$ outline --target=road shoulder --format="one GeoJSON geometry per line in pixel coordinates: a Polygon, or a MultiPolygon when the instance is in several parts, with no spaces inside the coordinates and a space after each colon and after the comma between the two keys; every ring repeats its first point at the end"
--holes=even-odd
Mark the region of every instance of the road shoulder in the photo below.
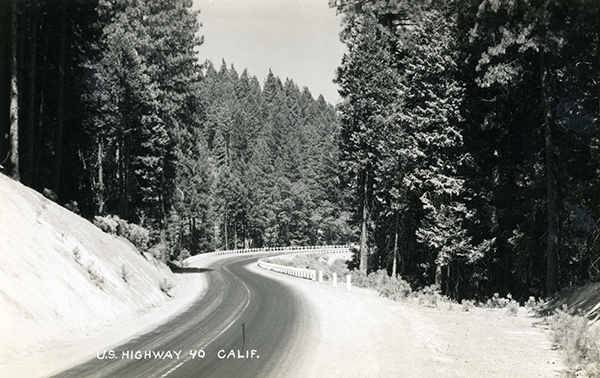
{"type": "Polygon", "coordinates": [[[302,365],[296,364],[286,377],[318,377],[322,376],[365,377],[441,377],[455,378],[472,377],[558,377],[562,368],[557,350],[552,350],[547,331],[531,325],[538,319],[528,317],[523,308],[517,317],[508,315],[505,310],[491,310],[477,309],[473,312],[464,312],[461,306],[454,304],[452,309],[446,302],[435,308],[422,306],[412,302],[395,302],[379,297],[375,291],[354,287],[348,292],[343,282],[334,288],[330,282],[320,283],[266,271],[253,264],[250,269],[278,280],[296,289],[313,303],[321,330],[312,334],[311,354],[302,365]]]}

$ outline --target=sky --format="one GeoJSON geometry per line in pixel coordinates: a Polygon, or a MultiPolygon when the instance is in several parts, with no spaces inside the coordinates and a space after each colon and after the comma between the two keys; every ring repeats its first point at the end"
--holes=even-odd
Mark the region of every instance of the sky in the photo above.
{"type": "Polygon", "coordinates": [[[193,9],[200,9],[199,21],[202,25],[199,33],[204,36],[204,44],[199,48],[200,61],[211,60],[217,70],[220,66],[223,58],[229,67],[233,64],[239,75],[246,67],[250,75],[257,77],[262,84],[270,70],[284,81],[289,78],[302,88],[306,85],[315,99],[322,93],[326,101],[335,104],[339,102],[338,87],[332,82],[345,50],[345,46],[339,41],[340,23],[341,19],[332,8],[328,8],[328,0],[193,0],[193,9]]]}

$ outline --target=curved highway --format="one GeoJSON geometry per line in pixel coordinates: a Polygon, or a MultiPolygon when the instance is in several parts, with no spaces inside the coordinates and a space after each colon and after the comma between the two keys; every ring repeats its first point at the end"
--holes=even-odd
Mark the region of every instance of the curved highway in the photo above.
{"type": "Polygon", "coordinates": [[[306,333],[300,331],[316,325],[308,301],[279,281],[248,270],[247,266],[265,255],[247,255],[221,259],[213,263],[209,269],[188,268],[194,274],[206,274],[208,289],[204,295],[193,303],[189,309],[148,333],[132,340],[112,350],[100,350],[94,359],[56,375],[56,377],[166,377],[239,378],[285,376],[291,367],[299,362],[308,342],[306,333]]]}

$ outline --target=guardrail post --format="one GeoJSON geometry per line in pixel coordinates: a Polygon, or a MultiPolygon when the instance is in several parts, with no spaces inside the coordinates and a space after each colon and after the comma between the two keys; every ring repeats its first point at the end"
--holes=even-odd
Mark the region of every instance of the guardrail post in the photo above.
{"type": "Polygon", "coordinates": [[[346,277],[346,282],[347,290],[351,290],[351,276],[349,273],[346,277]]]}
{"type": "Polygon", "coordinates": [[[333,286],[337,286],[337,273],[333,273],[333,286]]]}

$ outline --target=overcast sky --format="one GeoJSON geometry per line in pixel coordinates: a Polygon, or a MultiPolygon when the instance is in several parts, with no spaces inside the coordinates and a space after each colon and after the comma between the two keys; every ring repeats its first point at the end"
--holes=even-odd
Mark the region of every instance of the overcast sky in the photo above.
{"type": "Polygon", "coordinates": [[[194,9],[201,9],[199,20],[202,24],[200,31],[204,38],[204,43],[200,48],[200,60],[210,59],[218,70],[224,57],[228,66],[234,65],[240,75],[246,67],[250,75],[256,76],[262,84],[270,67],[274,74],[284,80],[289,77],[301,87],[307,86],[315,99],[321,93],[329,103],[336,104],[339,100],[336,84],[332,82],[336,68],[340,63],[346,47],[339,41],[340,21],[334,9],[329,9],[327,0],[194,0],[194,9]]]}

